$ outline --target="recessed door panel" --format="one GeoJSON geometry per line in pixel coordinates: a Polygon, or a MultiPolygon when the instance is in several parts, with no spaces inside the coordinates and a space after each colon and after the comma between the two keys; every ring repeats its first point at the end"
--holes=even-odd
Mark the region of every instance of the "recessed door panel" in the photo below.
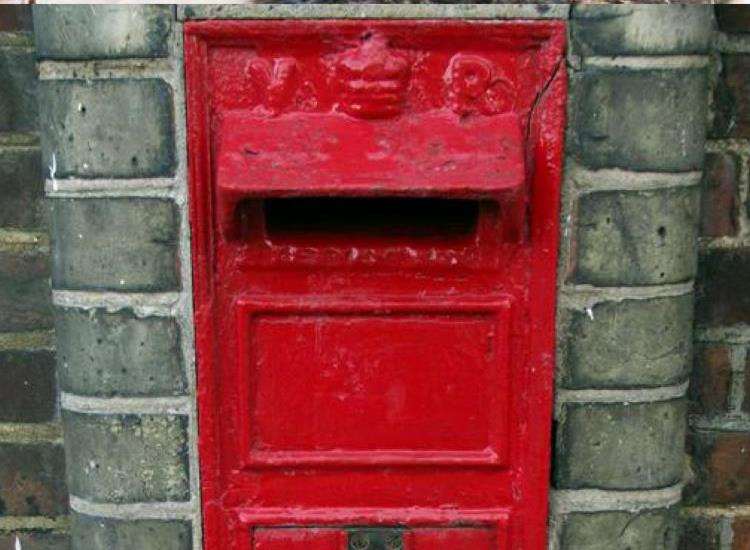
{"type": "Polygon", "coordinates": [[[244,299],[238,305],[239,365],[245,390],[243,407],[248,413],[244,429],[248,465],[383,464],[502,465],[509,444],[506,432],[508,404],[510,300],[501,300],[484,304],[383,302],[359,304],[337,300],[260,302],[244,299]]]}

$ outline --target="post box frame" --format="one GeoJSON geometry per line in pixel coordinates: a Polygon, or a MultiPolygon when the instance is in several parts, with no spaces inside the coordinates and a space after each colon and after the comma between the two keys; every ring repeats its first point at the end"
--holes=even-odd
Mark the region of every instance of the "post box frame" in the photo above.
{"type": "MultiPolygon", "coordinates": [[[[478,517],[503,525],[500,533],[510,532],[509,543],[502,542],[501,548],[539,550],[546,546],[546,526],[550,463],[555,337],[555,314],[560,189],[566,97],[566,73],[564,64],[565,24],[559,21],[518,21],[496,22],[434,21],[408,22],[422,28],[443,28],[449,35],[456,29],[471,27],[478,32],[507,33],[511,38],[532,30],[541,37],[537,46],[549,74],[541,85],[522,90],[534,95],[533,107],[528,114],[527,136],[529,243],[533,250],[528,262],[529,276],[527,314],[533,325],[526,336],[523,365],[513,382],[524,390],[514,396],[517,413],[524,424],[516,433],[526,435],[514,441],[510,453],[512,490],[523,495],[510,516],[507,509],[477,511],[478,517]]],[[[204,519],[205,546],[209,550],[224,548],[228,501],[222,492],[221,439],[217,424],[221,411],[222,396],[216,390],[217,371],[213,357],[218,335],[214,334],[211,317],[215,234],[213,224],[216,206],[212,200],[212,170],[207,53],[212,44],[242,40],[254,32],[297,28],[303,21],[206,21],[185,23],[185,63],[187,86],[190,217],[192,233],[199,423],[199,450],[204,519]]],[[[327,524],[339,517],[345,524],[357,518],[376,521],[378,514],[363,514],[350,510],[330,510],[324,521],[321,510],[281,511],[264,516],[234,507],[233,527],[284,522],[306,524],[320,522],[327,524]]],[[[422,520],[427,522],[460,521],[428,510],[422,520]]],[[[409,517],[399,519],[395,516],[390,520],[409,523],[409,517]]],[[[391,23],[372,21],[374,26],[391,23]]]]}

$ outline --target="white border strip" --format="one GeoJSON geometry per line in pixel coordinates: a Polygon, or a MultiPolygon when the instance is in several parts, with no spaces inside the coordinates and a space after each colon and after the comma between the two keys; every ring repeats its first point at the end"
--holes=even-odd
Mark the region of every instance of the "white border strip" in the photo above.
{"type": "Polygon", "coordinates": [[[626,404],[660,402],[681,398],[687,393],[689,382],[687,381],[677,385],[653,388],[621,389],[588,389],[580,390],[558,389],[556,393],[556,401],[557,405],[570,404],[606,403],[621,404],[626,404]]]}
{"type": "Polygon", "coordinates": [[[694,332],[696,342],[709,343],[715,342],[727,344],[746,344],[750,343],[750,325],[744,324],[736,324],[738,325],[721,326],[717,327],[703,326],[696,326],[694,332]]]}
{"type": "Polygon", "coordinates": [[[633,512],[670,507],[679,503],[681,499],[683,484],[679,483],[666,488],[651,490],[620,491],[593,489],[567,490],[551,490],[550,495],[551,514],[567,514],[575,512],[590,512],[623,511],[633,512]]]}
{"type": "Polygon", "coordinates": [[[62,445],[63,441],[62,425],[58,422],[36,423],[20,423],[2,422],[0,425],[0,443],[9,443],[35,445],[49,443],[62,445]]]}
{"type": "Polygon", "coordinates": [[[558,306],[573,309],[587,309],[604,302],[620,302],[628,300],[645,300],[663,298],[678,297],[692,294],[695,284],[691,281],[686,283],[647,286],[627,287],[597,287],[590,285],[563,285],[558,292],[558,306]]]}
{"type": "Polygon", "coordinates": [[[658,56],[588,56],[582,58],[583,67],[608,68],[643,69],[665,69],[669,70],[682,69],[702,69],[707,67],[709,62],[709,57],[705,55],[662,55],[658,56]]]}
{"type": "Polygon", "coordinates": [[[187,415],[190,411],[191,398],[186,396],[172,397],[118,397],[106,398],[82,396],[60,391],[60,407],[67,411],[88,414],[134,414],[139,415],[164,414],[187,415]]]}
{"type": "Polygon", "coordinates": [[[85,309],[106,309],[109,313],[126,309],[132,309],[137,316],[174,316],[180,300],[180,292],[148,293],[131,293],[84,291],[52,290],[52,304],[59,307],[85,309]]]}
{"type": "Polygon", "coordinates": [[[101,503],[93,502],[70,494],[69,500],[71,509],[77,513],[89,516],[121,520],[185,520],[189,521],[194,519],[196,505],[193,501],[179,502],[144,502],[123,504],[101,503]]]}
{"type": "Polygon", "coordinates": [[[671,173],[667,172],[639,172],[621,169],[604,169],[594,170],[585,168],[576,163],[569,161],[566,167],[566,179],[570,180],[579,190],[596,192],[603,191],[657,191],[677,187],[690,187],[697,186],[701,181],[703,175],[701,171],[695,171],[671,173]]]}
{"type": "Polygon", "coordinates": [[[42,531],[61,534],[67,534],[69,529],[69,515],[51,517],[43,516],[4,516],[0,517],[0,533],[6,534],[11,533],[21,533],[33,531],[42,531]]]}
{"type": "Polygon", "coordinates": [[[130,179],[52,179],[48,178],[45,182],[45,190],[47,198],[115,198],[119,197],[128,198],[162,198],[173,199],[175,187],[179,184],[174,178],[130,179]]]}
{"type": "Polygon", "coordinates": [[[43,60],[38,63],[39,80],[107,80],[130,79],[162,79],[171,83],[174,73],[171,58],[125,58],[123,59],[110,59],[75,61],[71,60],[43,60]]]}

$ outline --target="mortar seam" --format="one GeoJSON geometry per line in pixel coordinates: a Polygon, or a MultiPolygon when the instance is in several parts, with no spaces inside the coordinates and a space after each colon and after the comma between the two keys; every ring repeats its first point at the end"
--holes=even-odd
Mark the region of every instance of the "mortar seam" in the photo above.
{"type": "Polygon", "coordinates": [[[681,482],[668,487],[656,489],[634,490],[577,489],[551,489],[550,494],[550,507],[552,515],[563,515],[578,512],[628,511],[634,513],[646,510],[665,508],[678,504],[681,499],[683,484],[681,482]]]}
{"type": "Polygon", "coordinates": [[[171,83],[173,78],[172,58],[122,58],[120,59],[71,60],[39,60],[38,65],[38,77],[40,81],[50,81],[69,80],[80,81],[103,80],[138,79],[161,79],[171,83]]]}
{"type": "Polygon", "coordinates": [[[41,422],[37,423],[31,422],[26,423],[6,422],[0,422],[0,443],[28,445],[49,443],[61,445],[63,441],[62,428],[60,422],[41,422]]]}
{"type": "Polygon", "coordinates": [[[609,68],[642,69],[677,70],[703,69],[707,67],[709,62],[709,55],[698,55],[664,54],[666,55],[642,56],[644,55],[586,56],[581,58],[583,68],[609,68]]]}
{"type": "Polygon", "coordinates": [[[703,175],[702,171],[661,172],[649,171],[639,171],[616,168],[593,169],[585,167],[570,158],[566,164],[565,179],[572,182],[575,190],[580,195],[606,191],[656,191],[673,188],[693,187],[699,185],[703,175]]]}
{"type": "Polygon", "coordinates": [[[190,414],[189,396],[161,397],[101,397],[77,395],[69,392],[60,391],[60,407],[66,411],[85,414],[98,414],[102,415],[119,414],[154,415],[186,415],[190,414]]]}
{"type": "Polygon", "coordinates": [[[41,530],[57,534],[67,534],[69,531],[69,515],[63,515],[50,517],[49,516],[6,516],[0,517],[0,533],[4,533],[23,532],[41,530]]]}
{"type": "Polygon", "coordinates": [[[589,315],[594,315],[589,310],[594,306],[600,303],[613,302],[620,302],[628,300],[646,300],[684,296],[692,294],[694,289],[693,281],[688,282],[662,285],[622,286],[602,287],[584,284],[562,284],[558,291],[558,308],[580,309],[586,310],[589,315]]]}
{"type": "Polygon", "coordinates": [[[179,502],[168,501],[162,502],[114,503],[104,503],[91,501],[71,494],[69,497],[70,509],[77,513],[95,517],[100,517],[119,520],[194,520],[194,500],[179,502]]]}
{"type": "Polygon", "coordinates": [[[180,300],[180,292],[134,293],[110,291],[94,291],[66,290],[52,289],[52,304],[57,307],[89,310],[96,309],[104,309],[108,312],[114,312],[128,309],[133,311],[139,317],[153,316],[166,317],[174,317],[180,300]]]}
{"type": "Polygon", "coordinates": [[[94,178],[90,179],[76,178],[61,179],[47,178],[45,182],[45,193],[47,198],[73,198],[77,199],[94,198],[156,198],[175,199],[175,190],[178,184],[177,178],[130,178],[126,179],[106,178],[94,178]]]}
{"type": "Polygon", "coordinates": [[[556,392],[556,404],[561,406],[567,404],[622,404],[653,403],[667,401],[682,398],[686,394],[689,384],[689,380],[676,385],[662,386],[654,388],[603,389],[572,389],[558,388],[556,392]]]}

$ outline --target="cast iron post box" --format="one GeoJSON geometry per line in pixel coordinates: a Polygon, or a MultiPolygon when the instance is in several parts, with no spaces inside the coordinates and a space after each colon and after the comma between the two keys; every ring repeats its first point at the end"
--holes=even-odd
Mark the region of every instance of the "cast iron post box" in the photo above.
{"type": "Polygon", "coordinates": [[[356,21],[210,21],[185,24],[200,434],[199,438],[206,548],[210,550],[455,550],[542,549],[546,543],[559,188],[565,91],[564,28],[561,22],[356,21]]]}

